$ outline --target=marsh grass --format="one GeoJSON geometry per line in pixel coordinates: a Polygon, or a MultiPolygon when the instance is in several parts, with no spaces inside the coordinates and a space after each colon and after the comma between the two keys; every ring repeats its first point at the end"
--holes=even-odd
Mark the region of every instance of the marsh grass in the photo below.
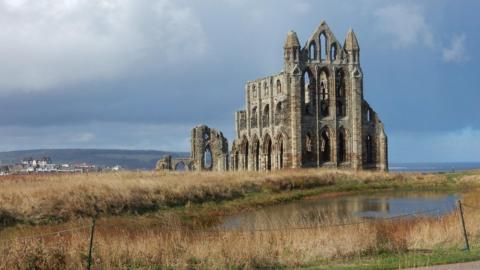
{"type": "MultiPolygon", "coordinates": [[[[194,230],[173,226],[171,230],[165,228],[144,226],[140,222],[135,226],[126,226],[122,224],[99,221],[95,236],[94,247],[95,269],[264,269],[297,268],[309,265],[313,262],[332,263],[347,262],[384,254],[403,254],[410,251],[430,251],[442,247],[462,247],[462,239],[457,212],[441,217],[428,217],[366,222],[347,226],[329,226],[349,221],[326,216],[296,222],[292,220],[280,227],[270,227],[276,220],[267,220],[251,229],[230,231],[209,229],[194,230]]],[[[71,233],[27,240],[14,240],[2,243],[0,249],[1,258],[0,269],[78,269],[85,266],[88,240],[88,227],[71,233]]],[[[480,217],[479,213],[470,213],[468,226],[472,236],[478,235],[474,219],[480,217]]]]}
{"type": "Polygon", "coordinates": [[[313,170],[293,170],[268,173],[237,173],[233,172],[213,173],[124,172],[120,173],[48,175],[31,175],[0,178],[0,224],[4,226],[20,223],[34,224],[59,223],[83,217],[89,217],[100,214],[109,216],[129,214],[141,214],[171,208],[188,206],[194,204],[215,203],[240,199],[248,196],[254,198],[256,193],[263,197],[257,202],[269,203],[268,194],[273,195],[275,204],[281,199],[288,200],[304,197],[303,192],[293,193],[288,191],[317,189],[317,192],[372,190],[395,188],[414,189],[423,188],[457,188],[477,182],[462,175],[454,176],[438,174],[393,174],[374,172],[361,172],[311,169],[313,170]],[[277,194],[287,194],[282,196],[277,194]]]}
{"type": "MultiPolygon", "coordinates": [[[[312,190],[323,192],[398,188],[419,189],[471,188],[463,199],[467,205],[480,206],[480,197],[474,188],[480,179],[480,174],[474,172],[450,176],[439,174],[424,175],[420,174],[403,175],[365,172],[302,170],[267,174],[257,173],[190,173],[184,174],[138,173],[48,176],[5,179],[0,184],[0,206],[5,216],[13,217],[17,222],[46,223],[43,227],[21,224],[4,228],[0,242],[0,269],[85,269],[88,240],[89,216],[100,212],[94,243],[94,269],[268,269],[299,268],[325,264],[333,266],[354,262],[368,263],[364,258],[380,258],[387,255],[390,267],[396,263],[403,267],[431,263],[427,260],[412,262],[402,257],[391,259],[391,254],[407,254],[411,252],[430,252],[446,248],[456,250],[462,248],[463,240],[457,212],[438,217],[422,217],[375,221],[356,224],[356,220],[341,219],[333,215],[326,215],[320,212],[311,212],[304,218],[283,220],[263,219],[248,230],[225,231],[198,224],[184,225],[182,213],[212,214],[224,208],[242,209],[242,205],[256,206],[284,200],[300,197],[312,190]],[[71,232],[25,239],[21,236],[46,234],[79,225],[87,226],[71,232]],[[158,220],[146,216],[160,209],[172,209],[158,220]],[[346,226],[331,226],[349,222],[353,224],[346,226]]],[[[480,209],[465,208],[466,220],[470,238],[474,245],[480,242],[480,209]]]]}

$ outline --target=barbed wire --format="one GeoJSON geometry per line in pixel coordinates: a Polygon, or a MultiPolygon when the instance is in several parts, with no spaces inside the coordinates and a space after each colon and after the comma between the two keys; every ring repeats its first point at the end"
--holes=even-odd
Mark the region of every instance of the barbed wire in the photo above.
{"type": "Polygon", "coordinates": [[[84,226],[80,226],[62,230],[48,233],[45,233],[27,236],[13,237],[12,238],[0,239],[0,243],[1,242],[22,241],[48,237],[49,236],[59,235],[64,233],[77,231],[91,227],[91,225],[82,225],[84,226]]]}
{"type": "MultiPolygon", "coordinates": [[[[157,229],[161,231],[172,232],[192,232],[215,233],[246,233],[261,232],[278,231],[301,230],[309,230],[336,227],[354,226],[369,223],[376,223],[384,221],[394,220],[414,216],[425,214],[441,210],[441,208],[434,208],[426,210],[419,211],[388,217],[371,219],[355,222],[324,224],[309,226],[286,227],[272,228],[248,229],[228,229],[224,228],[204,229],[185,228],[185,227],[180,228],[164,227],[157,229]]],[[[91,228],[90,224],[52,232],[27,236],[15,237],[4,239],[0,239],[0,242],[22,241],[43,238],[50,236],[54,236],[81,230],[84,229],[91,228]]],[[[114,227],[121,227],[117,224],[104,224],[96,223],[97,228],[114,227]]],[[[144,224],[137,223],[140,225],[146,225],[144,224]]]]}
{"type": "Polygon", "coordinates": [[[474,209],[479,210],[480,210],[480,206],[473,206],[466,204],[462,202],[462,206],[463,206],[474,209]]]}
{"type": "MultiPolygon", "coordinates": [[[[197,229],[185,227],[179,228],[165,227],[157,229],[160,231],[177,232],[196,232],[215,233],[219,233],[221,232],[226,233],[230,232],[243,233],[259,232],[270,231],[295,230],[304,230],[325,228],[332,227],[338,227],[351,226],[369,223],[374,223],[384,221],[392,220],[414,216],[433,212],[441,210],[441,208],[434,208],[426,210],[413,212],[405,214],[382,218],[370,219],[356,222],[325,224],[310,226],[285,227],[275,228],[248,229],[235,229],[219,228],[219,227],[212,229],[197,229]]],[[[113,224],[97,224],[98,227],[113,227],[119,225],[113,224]]]]}

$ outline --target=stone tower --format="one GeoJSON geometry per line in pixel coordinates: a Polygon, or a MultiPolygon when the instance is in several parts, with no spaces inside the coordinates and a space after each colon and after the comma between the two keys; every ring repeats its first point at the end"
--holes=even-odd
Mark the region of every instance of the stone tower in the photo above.
{"type": "Polygon", "coordinates": [[[343,47],[337,40],[325,22],[321,23],[302,48],[295,32],[288,32],[284,47],[284,68],[279,74],[249,81],[245,85],[246,108],[236,112],[236,138],[233,143],[231,155],[231,169],[236,170],[266,170],[286,168],[317,167],[388,170],[388,160],[387,137],[382,123],[376,113],[363,98],[363,75],[360,63],[360,46],[353,30],[348,31],[343,47]]]}

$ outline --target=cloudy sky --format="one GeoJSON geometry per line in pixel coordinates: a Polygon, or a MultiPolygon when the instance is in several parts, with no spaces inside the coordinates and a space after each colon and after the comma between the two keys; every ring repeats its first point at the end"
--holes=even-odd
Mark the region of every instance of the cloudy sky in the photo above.
{"type": "Polygon", "coordinates": [[[365,97],[381,116],[389,136],[391,162],[438,161],[480,161],[480,71],[477,64],[480,60],[480,38],[478,13],[480,1],[462,0],[401,1],[371,0],[331,1],[303,0],[66,0],[2,0],[0,6],[0,150],[43,148],[102,148],[149,149],[188,151],[190,130],[195,124],[204,123],[222,130],[231,141],[234,133],[234,112],[244,105],[243,82],[279,72],[282,66],[282,46],[288,30],[296,30],[302,45],[322,20],[326,20],[338,39],[343,41],[350,26],[354,29],[360,42],[365,83],[365,97]]]}

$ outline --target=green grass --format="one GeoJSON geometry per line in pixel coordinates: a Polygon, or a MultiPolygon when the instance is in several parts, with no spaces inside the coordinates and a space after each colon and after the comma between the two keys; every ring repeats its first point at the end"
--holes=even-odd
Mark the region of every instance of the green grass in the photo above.
{"type": "Polygon", "coordinates": [[[323,262],[312,263],[311,265],[300,269],[309,270],[322,270],[326,269],[337,270],[377,270],[399,269],[446,264],[465,262],[480,260],[480,247],[475,247],[469,252],[457,248],[453,249],[441,249],[430,251],[412,251],[405,253],[397,254],[389,253],[366,257],[362,256],[357,258],[352,259],[346,262],[336,262],[322,263],[323,262]]]}

